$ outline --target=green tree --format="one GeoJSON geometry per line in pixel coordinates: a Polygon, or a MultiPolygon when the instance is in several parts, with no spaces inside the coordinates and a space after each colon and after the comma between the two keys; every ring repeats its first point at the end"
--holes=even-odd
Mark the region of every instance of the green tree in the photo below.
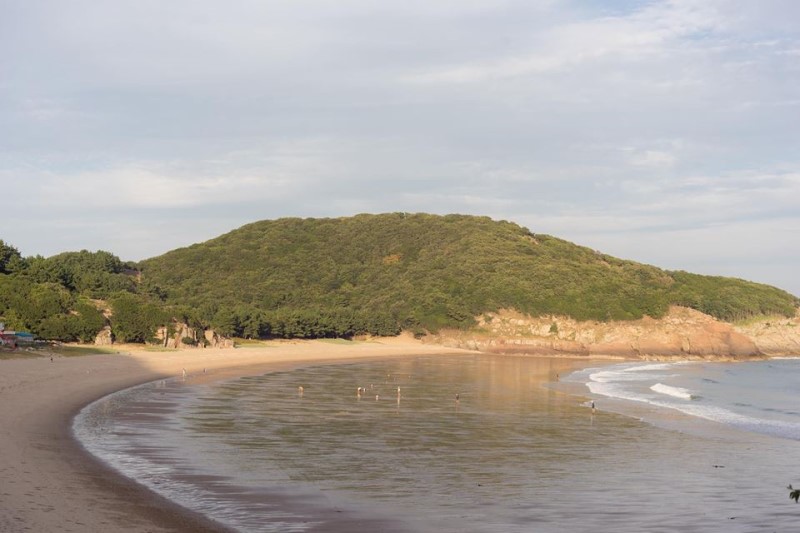
{"type": "Polygon", "coordinates": [[[17,249],[9,244],[7,244],[2,240],[0,240],[0,274],[11,274],[23,270],[25,266],[25,262],[17,249]]]}
{"type": "Polygon", "coordinates": [[[160,327],[171,324],[170,314],[164,309],[147,301],[138,295],[123,292],[117,294],[110,300],[112,312],[111,322],[112,334],[117,341],[122,342],[144,343],[153,341],[156,331],[160,327]]]}

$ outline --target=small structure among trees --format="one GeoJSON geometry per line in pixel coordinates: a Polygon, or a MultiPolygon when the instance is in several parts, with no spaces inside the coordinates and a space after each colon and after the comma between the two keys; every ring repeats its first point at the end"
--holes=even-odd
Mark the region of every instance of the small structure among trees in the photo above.
{"type": "Polygon", "coordinates": [[[15,349],[17,346],[16,335],[14,331],[6,331],[4,322],[0,322],[0,347],[15,349]]]}

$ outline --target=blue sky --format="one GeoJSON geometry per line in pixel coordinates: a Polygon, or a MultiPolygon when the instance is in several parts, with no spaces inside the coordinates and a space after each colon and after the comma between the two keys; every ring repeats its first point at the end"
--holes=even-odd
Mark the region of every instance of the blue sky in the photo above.
{"type": "Polygon", "coordinates": [[[9,198],[0,216],[0,237],[29,255],[84,249],[109,251],[134,261],[217,236],[249,222],[286,216],[326,217],[394,211],[479,214],[507,220],[621,257],[672,269],[739,277],[770,284],[800,294],[800,2],[789,0],[738,1],[464,0],[377,2],[363,0],[211,1],[0,0],[0,187],[9,198]]]}

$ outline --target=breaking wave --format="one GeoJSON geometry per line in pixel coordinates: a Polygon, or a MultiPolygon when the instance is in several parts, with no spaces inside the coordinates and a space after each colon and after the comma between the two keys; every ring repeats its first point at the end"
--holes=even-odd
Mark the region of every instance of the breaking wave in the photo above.
{"type": "Polygon", "coordinates": [[[670,396],[687,400],[691,400],[696,398],[688,389],[666,385],[661,383],[658,383],[650,387],[650,390],[662,394],[670,396]]]}

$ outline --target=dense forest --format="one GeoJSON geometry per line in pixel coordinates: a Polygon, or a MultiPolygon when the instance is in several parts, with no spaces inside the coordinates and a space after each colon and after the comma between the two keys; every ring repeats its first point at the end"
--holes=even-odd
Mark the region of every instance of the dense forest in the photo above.
{"type": "Polygon", "coordinates": [[[222,335],[255,338],[282,337],[349,337],[360,334],[391,335],[407,330],[420,334],[446,327],[469,328],[480,313],[509,307],[531,315],[565,315],[581,320],[623,320],[662,316],[672,304],[684,305],[728,321],[763,315],[793,315],[799,299],[777,288],[736,279],[675,272],[620,259],[547,235],[535,234],[513,223],[472,216],[394,213],[331,219],[287,218],[250,224],[214,239],[137,263],[124,263],[110,252],[70,252],[47,258],[22,258],[13,246],[0,242],[0,314],[9,327],[29,330],[47,339],[88,341],[109,322],[116,340],[142,342],[150,341],[157,327],[180,322],[199,328],[212,328],[222,335]]]}

